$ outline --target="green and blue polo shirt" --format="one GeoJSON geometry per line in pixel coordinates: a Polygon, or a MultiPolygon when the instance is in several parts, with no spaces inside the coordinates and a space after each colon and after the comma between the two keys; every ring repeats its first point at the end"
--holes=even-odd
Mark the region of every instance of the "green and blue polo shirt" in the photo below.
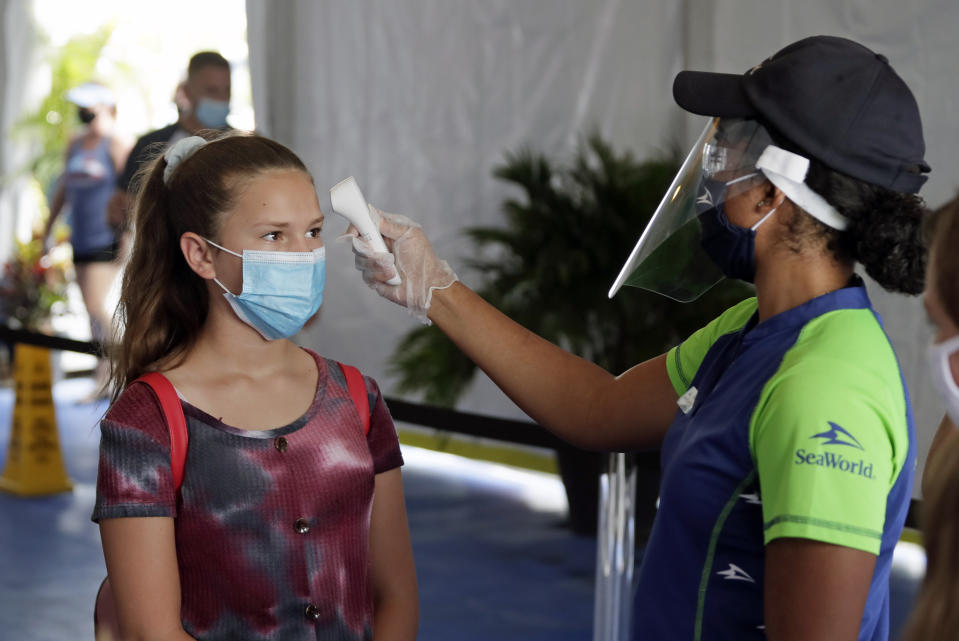
{"type": "Polygon", "coordinates": [[[778,537],[800,537],[858,549],[878,556],[860,629],[859,641],[888,638],[888,579],[893,550],[903,527],[911,496],[916,453],[913,417],[906,387],[893,350],[860,280],[759,323],[755,298],[734,306],[668,353],[667,368],[681,407],[663,443],[660,506],[639,573],[633,638],[646,640],[763,639],[764,545],[778,537]]]}

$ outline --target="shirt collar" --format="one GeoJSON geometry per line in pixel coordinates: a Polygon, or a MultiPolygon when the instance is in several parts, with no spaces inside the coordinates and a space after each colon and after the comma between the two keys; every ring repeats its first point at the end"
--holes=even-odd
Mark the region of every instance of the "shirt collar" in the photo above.
{"type": "Polygon", "coordinates": [[[758,310],[743,328],[745,333],[744,342],[755,342],[773,334],[793,330],[804,325],[813,319],[826,313],[842,309],[871,309],[872,307],[862,278],[854,274],[847,286],[814,298],[796,307],[780,313],[762,322],[758,322],[758,310]]]}

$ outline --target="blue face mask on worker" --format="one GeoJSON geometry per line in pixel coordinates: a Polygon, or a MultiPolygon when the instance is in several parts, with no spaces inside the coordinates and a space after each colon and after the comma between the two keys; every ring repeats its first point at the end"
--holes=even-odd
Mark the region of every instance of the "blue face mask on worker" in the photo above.
{"type": "Polygon", "coordinates": [[[724,204],[726,193],[732,185],[751,179],[762,174],[753,172],[729,181],[720,181],[707,177],[703,178],[696,203],[701,230],[700,245],[725,276],[753,283],[755,276],[755,243],[756,229],[775,212],[775,207],[750,228],[744,228],[730,222],[724,211],[724,204]]]}
{"type": "Polygon", "coordinates": [[[268,251],[246,250],[239,254],[208,240],[211,245],[242,259],[242,293],[235,295],[214,277],[215,282],[225,291],[224,296],[238,317],[268,340],[288,338],[296,334],[319,309],[322,303],[325,280],[325,246],[306,252],[268,251]]]}
{"type": "Polygon", "coordinates": [[[207,98],[201,98],[198,102],[194,115],[197,121],[206,127],[213,129],[221,129],[227,127],[227,117],[230,111],[230,103],[226,101],[215,100],[207,98]]]}

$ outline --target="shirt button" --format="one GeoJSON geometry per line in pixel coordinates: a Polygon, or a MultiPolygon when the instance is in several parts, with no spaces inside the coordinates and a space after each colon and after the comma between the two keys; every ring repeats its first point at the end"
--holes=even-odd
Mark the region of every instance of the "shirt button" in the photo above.
{"type": "Polygon", "coordinates": [[[288,448],[288,442],[286,438],[281,436],[275,439],[274,444],[275,448],[280,452],[285,452],[288,448]]]}
{"type": "Polygon", "coordinates": [[[297,533],[302,534],[306,534],[310,530],[310,526],[308,520],[304,518],[298,518],[294,523],[294,528],[297,533]]]}
{"type": "Polygon", "coordinates": [[[305,609],[305,614],[307,618],[314,620],[318,620],[320,616],[320,609],[316,606],[312,604],[308,604],[305,609]]]}

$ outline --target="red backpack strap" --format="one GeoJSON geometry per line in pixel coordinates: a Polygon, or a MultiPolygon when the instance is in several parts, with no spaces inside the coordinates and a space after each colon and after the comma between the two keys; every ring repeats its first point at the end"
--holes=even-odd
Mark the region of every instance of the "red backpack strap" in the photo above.
{"type": "Polygon", "coordinates": [[[350,395],[359,414],[364,430],[364,434],[368,435],[370,428],[370,417],[369,402],[363,377],[359,370],[352,366],[338,363],[345,376],[350,395]]]}
{"type": "Polygon", "coordinates": [[[185,418],[180,400],[172,383],[164,376],[157,372],[150,372],[139,377],[135,382],[139,381],[147,384],[152,388],[159,401],[170,432],[171,454],[171,466],[174,486],[174,490],[178,492],[182,484],[185,461],[188,444],[188,435],[185,418]]]}

